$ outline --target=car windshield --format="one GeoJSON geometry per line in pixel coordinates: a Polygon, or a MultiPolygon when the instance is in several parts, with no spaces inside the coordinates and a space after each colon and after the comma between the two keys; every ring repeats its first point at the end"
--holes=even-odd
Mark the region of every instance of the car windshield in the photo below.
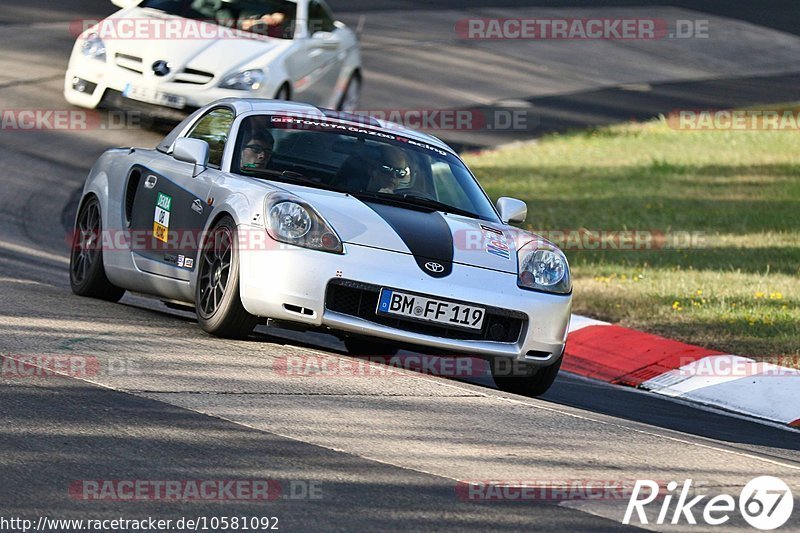
{"type": "Polygon", "coordinates": [[[295,2],[284,0],[144,0],[139,7],[154,9],[170,14],[192,19],[205,21],[223,26],[277,38],[292,39],[294,34],[297,6],[295,2]]]}
{"type": "Polygon", "coordinates": [[[238,133],[232,166],[234,172],[254,177],[290,182],[349,193],[364,200],[394,204],[414,209],[442,211],[495,222],[499,220],[490,201],[471,173],[457,156],[438,147],[387,130],[314,118],[267,115],[254,115],[243,119],[238,133]]]}

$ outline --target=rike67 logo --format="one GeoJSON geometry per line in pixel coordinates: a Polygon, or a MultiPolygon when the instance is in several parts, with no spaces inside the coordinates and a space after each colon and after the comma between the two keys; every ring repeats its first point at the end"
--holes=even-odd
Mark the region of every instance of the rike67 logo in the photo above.
{"type": "Polygon", "coordinates": [[[650,522],[644,508],[658,499],[662,500],[657,519],[653,522],[658,525],[669,523],[676,525],[683,522],[693,525],[698,523],[699,516],[706,525],[719,526],[726,524],[738,507],[738,511],[749,525],[760,530],[774,530],[784,525],[791,516],[794,504],[793,495],[788,485],[779,478],[763,475],[748,482],[739,494],[738,501],[732,496],[724,494],[714,496],[703,502],[707,495],[692,496],[692,480],[686,480],[678,493],[674,493],[679,486],[677,482],[671,481],[666,486],[666,491],[653,480],[637,480],[630,498],[622,523],[630,525],[635,513],[640,524],[645,525],[650,522]],[[673,500],[677,501],[674,508],[670,510],[673,500]]]}

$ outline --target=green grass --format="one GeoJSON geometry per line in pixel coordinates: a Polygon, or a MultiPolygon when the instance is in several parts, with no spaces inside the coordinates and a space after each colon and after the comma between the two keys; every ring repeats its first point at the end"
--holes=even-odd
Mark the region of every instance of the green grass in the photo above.
{"type": "Polygon", "coordinates": [[[574,312],[730,353],[755,356],[800,356],[800,131],[717,131],[695,132],[673,130],[662,120],[644,124],[629,124],[565,135],[552,135],[539,141],[470,155],[464,157],[492,197],[513,196],[527,201],[529,209],[525,228],[553,236],[552,230],[641,230],[679,237],[670,249],[589,251],[573,244],[565,248],[574,273],[574,312]]]}

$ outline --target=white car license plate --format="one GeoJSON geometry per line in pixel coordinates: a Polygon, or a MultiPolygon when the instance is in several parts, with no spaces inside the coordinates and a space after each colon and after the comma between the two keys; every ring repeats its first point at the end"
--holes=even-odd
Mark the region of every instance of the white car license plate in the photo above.
{"type": "Polygon", "coordinates": [[[458,327],[481,330],[485,316],[485,308],[470,306],[462,304],[434,299],[383,288],[380,294],[377,312],[385,315],[400,316],[458,327]]]}
{"type": "Polygon", "coordinates": [[[147,87],[139,87],[131,84],[127,84],[123,92],[123,96],[130,99],[154,104],[179,109],[184,109],[187,100],[182,96],[174,95],[158,91],[155,89],[147,87]]]}

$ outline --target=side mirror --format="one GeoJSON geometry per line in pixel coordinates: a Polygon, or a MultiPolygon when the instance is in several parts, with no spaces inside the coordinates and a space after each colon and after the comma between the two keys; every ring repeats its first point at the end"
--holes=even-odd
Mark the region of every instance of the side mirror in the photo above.
{"type": "Polygon", "coordinates": [[[525,202],[514,198],[506,197],[500,197],[496,203],[496,207],[500,215],[501,219],[504,223],[520,223],[525,221],[527,214],[527,206],[525,202]]]}
{"type": "Polygon", "coordinates": [[[142,0],[111,0],[111,3],[118,7],[124,9],[128,8],[133,7],[141,3],[142,0]]]}
{"type": "Polygon", "coordinates": [[[209,146],[207,142],[199,139],[180,137],[175,142],[173,149],[172,156],[177,160],[193,164],[195,165],[193,177],[204,171],[207,167],[209,158],[209,146]]]}

